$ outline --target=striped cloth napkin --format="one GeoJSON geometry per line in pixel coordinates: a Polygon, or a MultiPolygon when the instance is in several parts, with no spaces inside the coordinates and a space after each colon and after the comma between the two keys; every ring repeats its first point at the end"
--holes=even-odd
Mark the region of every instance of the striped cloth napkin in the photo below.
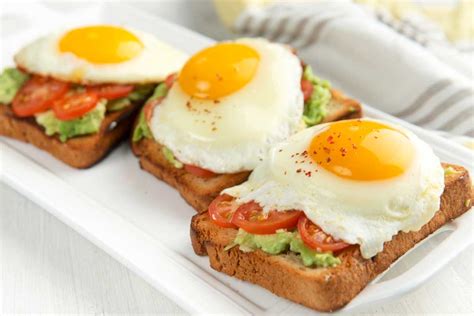
{"type": "Polygon", "coordinates": [[[474,149],[474,96],[472,74],[472,60],[467,61],[459,56],[440,40],[430,42],[426,32],[408,23],[403,27],[391,20],[388,16],[349,2],[334,2],[288,3],[281,3],[260,7],[251,7],[244,10],[234,22],[233,29],[241,35],[266,37],[270,40],[285,43],[295,47],[306,62],[312,65],[318,75],[330,80],[332,84],[365,103],[417,125],[436,131],[440,134],[474,149]]]}

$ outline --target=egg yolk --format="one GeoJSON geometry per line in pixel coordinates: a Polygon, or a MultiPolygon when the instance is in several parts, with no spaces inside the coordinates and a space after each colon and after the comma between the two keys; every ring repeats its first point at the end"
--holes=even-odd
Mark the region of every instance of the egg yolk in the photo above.
{"type": "Polygon", "coordinates": [[[86,60],[92,63],[101,64],[105,64],[118,63],[130,60],[140,54],[144,47],[143,43],[133,34],[122,28],[114,26],[98,25],[100,26],[90,26],[74,29],[66,33],[59,41],[59,50],[63,53],[71,53],[82,59],[86,60]]]}
{"type": "Polygon", "coordinates": [[[245,45],[234,43],[223,43],[205,49],[194,55],[185,65],[179,75],[179,83],[182,89],[189,95],[193,97],[202,99],[215,100],[233,93],[237,91],[247,84],[254,76],[257,70],[260,58],[257,52],[252,48],[245,45]]]}
{"type": "Polygon", "coordinates": [[[307,151],[312,160],[328,171],[340,177],[355,180],[367,181],[388,179],[401,175],[409,168],[414,156],[414,148],[408,137],[403,133],[389,126],[373,121],[349,120],[330,124],[324,131],[314,136],[307,151]]]}

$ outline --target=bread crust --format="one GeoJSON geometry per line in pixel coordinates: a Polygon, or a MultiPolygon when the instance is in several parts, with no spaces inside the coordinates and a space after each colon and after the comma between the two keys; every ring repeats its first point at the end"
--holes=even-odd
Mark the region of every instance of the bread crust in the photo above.
{"type": "Polygon", "coordinates": [[[457,166],[453,166],[459,173],[445,176],[445,189],[441,199],[440,209],[431,220],[418,231],[406,233],[400,232],[391,241],[384,243],[384,250],[371,259],[363,259],[358,247],[352,247],[340,254],[342,264],[331,268],[308,268],[303,266],[294,254],[270,255],[260,250],[245,253],[235,247],[227,251],[223,249],[235,239],[237,230],[221,228],[212,223],[207,213],[198,214],[193,217],[190,228],[192,244],[197,255],[209,255],[210,266],[214,269],[235,277],[261,286],[280,296],[319,311],[331,311],[341,308],[351,300],[372,280],[379,274],[385,270],[396,260],[419,242],[443,225],[466,212],[472,205],[471,198],[472,194],[471,183],[468,172],[464,168],[457,166]]]}
{"type": "MultiPolygon", "coordinates": [[[[163,146],[155,141],[150,139],[143,139],[137,142],[131,141],[131,147],[134,154],[138,157],[141,168],[152,174],[157,178],[165,182],[178,190],[183,198],[199,213],[206,211],[209,204],[220,192],[226,188],[237,185],[247,180],[250,172],[246,171],[230,174],[220,174],[211,178],[205,179],[194,175],[187,172],[183,169],[177,169],[172,164],[167,161],[162,152],[163,146]]],[[[362,109],[360,103],[355,100],[346,97],[339,91],[332,89],[332,99],[328,109],[328,113],[322,123],[339,120],[362,117],[362,109]]]]}
{"type": "Polygon", "coordinates": [[[122,140],[127,137],[135,118],[136,112],[142,103],[136,103],[119,111],[107,113],[98,132],[93,134],[75,137],[63,142],[56,135],[50,136],[46,135],[44,129],[35,122],[34,118],[19,118],[14,115],[10,107],[6,105],[0,105],[0,135],[5,136],[31,144],[49,153],[58,159],[71,166],[79,169],[88,168],[99,162],[122,140]]]}

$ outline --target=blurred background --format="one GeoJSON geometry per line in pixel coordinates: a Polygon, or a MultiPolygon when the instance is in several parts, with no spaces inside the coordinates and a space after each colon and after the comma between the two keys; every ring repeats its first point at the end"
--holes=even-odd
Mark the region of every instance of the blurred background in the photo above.
{"type": "MultiPolygon", "coordinates": [[[[217,40],[226,39],[234,35],[231,30],[238,17],[245,11],[260,7],[264,8],[276,3],[312,3],[319,2],[323,0],[295,0],[291,1],[271,0],[141,0],[115,1],[125,4],[129,4],[153,14],[166,18],[217,40]],[[226,26],[224,29],[221,23],[226,26]]],[[[432,28],[442,32],[449,40],[465,50],[472,49],[472,42],[474,38],[474,1],[469,0],[331,0],[335,2],[352,2],[378,10],[388,11],[397,20],[415,19],[430,24],[432,28]]],[[[78,7],[91,3],[91,1],[59,1],[40,1],[51,8],[60,10],[78,7]]]]}

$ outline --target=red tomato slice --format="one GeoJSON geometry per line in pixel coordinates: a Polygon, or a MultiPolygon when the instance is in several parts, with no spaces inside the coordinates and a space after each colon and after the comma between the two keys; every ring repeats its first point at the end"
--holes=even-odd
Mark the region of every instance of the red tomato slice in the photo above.
{"type": "Polygon", "coordinates": [[[103,85],[91,86],[87,87],[87,90],[96,93],[99,98],[104,98],[108,100],[112,100],[122,98],[128,96],[129,93],[133,91],[134,87],[133,85],[118,85],[110,84],[108,85],[103,85]]]}
{"type": "Polygon", "coordinates": [[[163,98],[164,97],[160,97],[160,98],[155,99],[147,102],[144,107],[144,112],[145,118],[147,122],[150,122],[155,107],[160,104],[163,98]]]}
{"type": "MultiPolygon", "coordinates": [[[[149,101],[145,104],[144,110],[145,116],[146,121],[149,122],[151,119],[155,107],[160,104],[164,97],[159,97],[159,98],[149,101]]],[[[171,87],[174,82],[176,78],[176,74],[171,74],[166,78],[165,83],[168,89],[171,87]]]]}
{"type": "Polygon", "coordinates": [[[303,93],[305,102],[310,98],[313,92],[314,87],[310,81],[306,79],[302,79],[301,82],[301,89],[303,93]]]}
{"type": "Polygon", "coordinates": [[[177,74],[176,73],[172,74],[168,75],[169,76],[165,79],[165,83],[169,90],[170,87],[171,89],[171,87],[176,79],[177,78],[177,74]]]}
{"type": "Polygon", "coordinates": [[[54,101],[65,95],[69,88],[69,84],[65,82],[59,81],[49,78],[37,76],[34,76],[25,83],[15,96],[12,102],[12,109],[16,116],[23,117],[31,116],[37,113],[46,111],[51,107],[54,101]]]}
{"type": "Polygon", "coordinates": [[[315,250],[320,251],[338,251],[350,246],[350,245],[340,240],[336,240],[331,236],[325,233],[320,227],[316,225],[312,222],[305,216],[301,216],[298,222],[298,230],[301,236],[304,243],[309,247],[315,250]]]}
{"type": "Polygon", "coordinates": [[[270,211],[266,216],[263,212],[262,207],[255,202],[248,202],[239,207],[232,218],[232,223],[250,233],[257,234],[273,234],[279,229],[290,229],[296,227],[298,220],[302,213],[301,211],[296,211],[292,210],[283,212],[277,211],[270,211]]]}
{"type": "Polygon", "coordinates": [[[225,194],[223,194],[214,199],[209,206],[208,211],[211,218],[215,224],[221,227],[228,228],[236,228],[238,227],[231,223],[232,216],[233,216],[235,211],[238,207],[238,205],[233,197],[225,194]]]}
{"type": "Polygon", "coordinates": [[[66,94],[64,97],[54,102],[53,106],[53,110],[57,118],[61,120],[72,120],[77,118],[83,115],[95,107],[99,99],[96,93],[87,90],[85,91],[77,91],[66,94]]]}
{"type": "Polygon", "coordinates": [[[210,178],[215,176],[217,174],[213,172],[212,171],[195,166],[186,164],[185,163],[184,168],[185,170],[190,173],[199,177],[206,178],[210,178]]]}

